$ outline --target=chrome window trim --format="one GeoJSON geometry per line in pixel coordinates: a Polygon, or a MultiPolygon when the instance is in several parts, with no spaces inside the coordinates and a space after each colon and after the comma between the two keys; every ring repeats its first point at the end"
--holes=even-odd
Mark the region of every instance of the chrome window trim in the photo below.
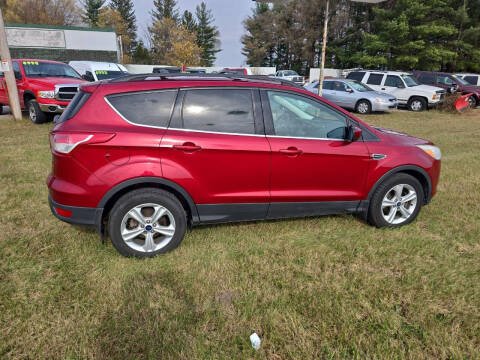
{"type": "Polygon", "coordinates": [[[266,135],[267,138],[277,138],[296,139],[315,140],[319,140],[326,141],[324,140],[331,141],[335,141],[348,142],[344,139],[332,138],[321,138],[303,137],[284,136],[274,135],[266,135]]]}

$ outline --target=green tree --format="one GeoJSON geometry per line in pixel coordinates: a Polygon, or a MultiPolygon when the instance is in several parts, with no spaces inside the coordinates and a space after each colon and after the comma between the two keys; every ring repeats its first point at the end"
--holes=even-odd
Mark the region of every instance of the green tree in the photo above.
{"type": "Polygon", "coordinates": [[[197,27],[196,28],[197,32],[196,43],[201,49],[201,66],[212,66],[216,59],[216,54],[221,51],[218,47],[219,43],[219,32],[217,27],[213,25],[214,19],[211,10],[207,9],[205,2],[202,1],[196,8],[197,27]]]}
{"type": "Polygon", "coordinates": [[[154,5],[154,9],[151,13],[153,21],[161,21],[165,18],[169,18],[175,20],[176,23],[179,17],[177,9],[176,11],[177,1],[175,0],[154,0],[153,5],[154,5]]]}
{"type": "MultiPolygon", "coordinates": [[[[124,20],[127,30],[128,35],[133,42],[136,38],[136,32],[137,30],[136,19],[133,2],[132,0],[110,0],[110,7],[118,12],[124,20]]],[[[131,53],[132,49],[131,46],[127,51],[131,53]]]]}
{"type": "Polygon", "coordinates": [[[132,54],[132,59],[135,64],[152,64],[152,59],[151,55],[149,51],[144,45],[143,41],[139,41],[135,46],[134,50],[132,54]]]}
{"type": "Polygon", "coordinates": [[[181,22],[189,32],[193,33],[197,31],[197,24],[195,20],[194,16],[190,11],[186,10],[185,10],[183,14],[181,22]]]}
{"type": "Polygon", "coordinates": [[[101,8],[104,6],[106,0],[83,0],[82,3],[83,8],[82,17],[83,21],[89,25],[90,27],[94,27],[98,26],[98,19],[101,8]]]}

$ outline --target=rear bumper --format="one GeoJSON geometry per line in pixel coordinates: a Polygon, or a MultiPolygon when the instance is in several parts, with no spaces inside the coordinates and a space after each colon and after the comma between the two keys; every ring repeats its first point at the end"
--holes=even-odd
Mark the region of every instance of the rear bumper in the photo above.
{"type": "Polygon", "coordinates": [[[100,222],[101,215],[104,209],[100,208],[95,208],[77,207],[69,206],[57,203],[51,199],[50,195],[48,199],[51,211],[57,218],[68,223],[81,225],[94,227],[98,227],[100,222]]]}

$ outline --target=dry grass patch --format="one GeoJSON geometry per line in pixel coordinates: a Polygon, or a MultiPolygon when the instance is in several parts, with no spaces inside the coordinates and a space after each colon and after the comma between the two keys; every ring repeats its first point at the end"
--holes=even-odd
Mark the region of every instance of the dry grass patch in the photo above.
{"type": "Polygon", "coordinates": [[[49,213],[45,180],[50,168],[48,134],[51,124],[34,126],[27,121],[0,120],[0,319],[0,358],[11,359],[63,358],[68,359],[233,359],[255,358],[284,359],[312,358],[333,359],[474,359],[480,356],[480,158],[480,110],[454,115],[431,111],[419,114],[401,111],[390,114],[365,116],[367,122],[432,140],[442,148],[444,158],[441,180],[436,197],[413,224],[397,230],[377,230],[350,215],[203,227],[188,233],[181,247],[167,255],[142,261],[122,258],[109,243],[102,247],[96,232],[60,222],[49,213]],[[248,338],[254,330],[261,336],[263,343],[260,352],[252,351],[248,338]]]}

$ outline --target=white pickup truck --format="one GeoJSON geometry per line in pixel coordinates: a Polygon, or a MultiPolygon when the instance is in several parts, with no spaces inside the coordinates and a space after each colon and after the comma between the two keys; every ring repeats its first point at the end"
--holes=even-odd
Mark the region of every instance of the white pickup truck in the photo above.
{"type": "Polygon", "coordinates": [[[274,77],[282,79],[291,81],[301,85],[304,85],[305,81],[303,76],[301,76],[296,72],[292,70],[280,70],[282,71],[277,71],[274,77]]]}

